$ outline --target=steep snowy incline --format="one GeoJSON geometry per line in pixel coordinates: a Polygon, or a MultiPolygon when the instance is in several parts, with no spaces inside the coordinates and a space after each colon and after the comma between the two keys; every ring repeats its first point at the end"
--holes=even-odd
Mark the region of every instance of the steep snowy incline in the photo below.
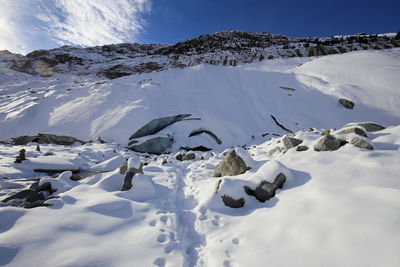
{"type": "Polygon", "coordinates": [[[84,77],[61,75],[51,78],[39,78],[13,72],[2,76],[0,107],[0,140],[22,135],[43,132],[71,135],[84,140],[94,139],[100,136],[107,141],[116,141],[126,146],[130,135],[151,120],[155,118],[184,113],[189,113],[202,120],[182,121],[165,129],[159,134],[174,133],[176,142],[175,147],[202,145],[216,149],[223,149],[232,145],[241,145],[251,142],[252,138],[268,133],[283,134],[287,132],[277,126],[271,115],[287,128],[293,131],[311,127],[323,128],[338,127],[353,121],[374,121],[388,125],[397,125],[400,121],[400,92],[396,89],[400,81],[400,49],[394,49],[377,52],[357,52],[320,58],[294,59],[279,59],[238,67],[218,67],[207,65],[201,65],[185,69],[167,71],[123,77],[109,81],[93,77],[84,77]],[[222,144],[218,145],[209,137],[199,136],[187,138],[191,131],[200,128],[206,128],[222,139],[222,144]],[[355,107],[352,111],[339,105],[337,100],[342,97],[355,101],[355,107]],[[383,68],[379,67],[380,62],[390,62],[383,68]],[[305,62],[302,66],[296,66],[305,62]]]}

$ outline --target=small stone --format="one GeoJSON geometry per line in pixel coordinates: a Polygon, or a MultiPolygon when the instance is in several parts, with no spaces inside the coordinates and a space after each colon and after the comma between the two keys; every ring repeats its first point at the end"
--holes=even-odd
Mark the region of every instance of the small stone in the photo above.
{"type": "Polygon", "coordinates": [[[307,151],[309,148],[306,146],[297,146],[296,149],[296,151],[300,151],[299,152],[303,151],[307,151]]]}
{"type": "Polygon", "coordinates": [[[338,100],[339,104],[340,104],[344,107],[348,109],[353,109],[355,105],[354,104],[353,102],[347,99],[342,99],[344,98],[338,100]]]}
{"type": "Polygon", "coordinates": [[[80,175],[76,174],[72,174],[70,178],[70,180],[74,181],[78,181],[82,179],[82,177],[80,175]]]}
{"type": "Polygon", "coordinates": [[[181,153],[180,153],[176,155],[175,158],[176,160],[183,161],[183,159],[185,155],[181,153]]]}

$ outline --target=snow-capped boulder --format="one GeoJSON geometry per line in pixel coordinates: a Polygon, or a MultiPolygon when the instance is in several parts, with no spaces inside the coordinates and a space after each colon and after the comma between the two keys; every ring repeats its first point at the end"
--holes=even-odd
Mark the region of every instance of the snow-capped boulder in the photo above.
{"type": "Polygon", "coordinates": [[[282,173],[279,173],[275,178],[274,182],[272,183],[268,181],[262,181],[254,190],[249,187],[250,186],[244,186],[244,189],[247,194],[253,196],[258,200],[261,202],[264,202],[275,196],[275,191],[278,189],[282,188],[282,187],[286,180],[286,176],[282,173]]]}
{"type": "Polygon", "coordinates": [[[338,150],[341,146],[341,141],[333,136],[329,134],[326,135],[320,138],[314,148],[315,151],[333,151],[338,150]]]}
{"type": "Polygon", "coordinates": [[[137,163],[138,159],[128,159],[127,164],[128,169],[125,174],[124,181],[122,186],[121,191],[126,191],[132,188],[132,180],[135,174],[139,174],[137,173],[143,174],[143,164],[139,161],[138,165],[137,163]]]}
{"type": "Polygon", "coordinates": [[[241,174],[246,172],[247,168],[246,164],[242,158],[236,154],[235,150],[230,150],[226,155],[222,161],[218,164],[215,170],[214,176],[216,177],[229,176],[233,176],[241,174]]]}

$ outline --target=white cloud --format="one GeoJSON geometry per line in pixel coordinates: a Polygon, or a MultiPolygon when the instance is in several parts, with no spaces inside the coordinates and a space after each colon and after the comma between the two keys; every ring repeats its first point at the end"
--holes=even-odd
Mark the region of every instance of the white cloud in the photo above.
{"type": "Polygon", "coordinates": [[[138,41],[138,36],[147,23],[142,19],[142,15],[149,12],[151,8],[151,0],[16,0],[0,0],[0,50],[5,49],[19,53],[26,53],[36,49],[46,49],[64,45],[91,46],[115,43],[138,41]]]}

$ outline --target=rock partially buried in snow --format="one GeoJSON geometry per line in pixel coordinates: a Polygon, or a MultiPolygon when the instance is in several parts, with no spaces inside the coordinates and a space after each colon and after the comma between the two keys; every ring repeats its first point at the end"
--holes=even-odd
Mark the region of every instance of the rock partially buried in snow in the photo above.
{"type": "Polygon", "coordinates": [[[342,99],[344,98],[338,100],[339,104],[340,104],[344,107],[348,109],[353,109],[355,105],[354,104],[353,102],[347,99],[342,99]]]}
{"type": "Polygon", "coordinates": [[[329,134],[327,134],[319,139],[317,144],[315,145],[314,150],[317,151],[333,151],[338,150],[341,146],[341,141],[333,136],[329,134]]]}
{"type": "Polygon", "coordinates": [[[16,145],[25,145],[31,142],[36,142],[40,144],[48,144],[67,145],[72,145],[76,142],[80,142],[81,144],[86,143],[70,136],[62,136],[51,134],[39,133],[38,135],[32,136],[22,136],[14,138],[13,139],[13,144],[16,145]]]}
{"type": "Polygon", "coordinates": [[[309,148],[306,146],[297,146],[296,149],[296,151],[302,152],[303,151],[307,151],[309,148]]]}
{"type": "Polygon", "coordinates": [[[362,138],[354,137],[350,140],[350,142],[349,143],[357,147],[365,149],[372,150],[374,149],[372,145],[363,139],[362,138]]]}
{"type": "Polygon", "coordinates": [[[129,158],[127,162],[127,167],[128,169],[125,174],[124,181],[122,186],[121,191],[126,191],[132,188],[132,180],[135,174],[139,174],[137,173],[143,174],[143,165],[140,161],[139,159],[133,158],[129,158]]]}
{"type": "Polygon", "coordinates": [[[368,137],[364,130],[360,129],[362,128],[354,127],[348,127],[341,129],[336,132],[336,134],[347,134],[354,133],[361,136],[368,137]]]}
{"type": "Polygon", "coordinates": [[[241,174],[246,172],[247,168],[247,167],[243,159],[236,154],[235,150],[230,150],[226,155],[222,161],[218,164],[215,170],[214,176],[216,177],[227,176],[233,176],[241,174]]]}
{"type": "Polygon", "coordinates": [[[257,186],[254,190],[247,186],[244,186],[244,189],[247,194],[253,196],[258,200],[261,202],[264,202],[275,196],[275,194],[276,190],[282,188],[282,187],[286,180],[286,176],[283,173],[279,173],[275,178],[274,182],[273,183],[266,181],[262,181],[259,186],[257,186]]]}
{"type": "Polygon", "coordinates": [[[243,198],[235,199],[227,195],[223,195],[222,197],[221,195],[222,200],[226,206],[233,208],[240,208],[244,206],[245,202],[245,200],[243,198]]]}
{"type": "Polygon", "coordinates": [[[297,146],[303,142],[302,140],[287,136],[286,135],[283,139],[283,143],[286,148],[289,149],[293,148],[297,146]]]}
{"type": "Polygon", "coordinates": [[[354,126],[359,126],[364,127],[367,132],[374,132],[382,130],[386,128],[385,126],[380,125],[376,123],[368,122],[358,122],[354,123],[350,123],[346,125],[345,126],[345,127],[354,126]]]}
{"type": "Polygon", "coordinates": [[[187,153],[183,158],[182,160],[185,161],[190,160],[194,160],[196,156],[195,157],[195,153],[187,153]]]}

